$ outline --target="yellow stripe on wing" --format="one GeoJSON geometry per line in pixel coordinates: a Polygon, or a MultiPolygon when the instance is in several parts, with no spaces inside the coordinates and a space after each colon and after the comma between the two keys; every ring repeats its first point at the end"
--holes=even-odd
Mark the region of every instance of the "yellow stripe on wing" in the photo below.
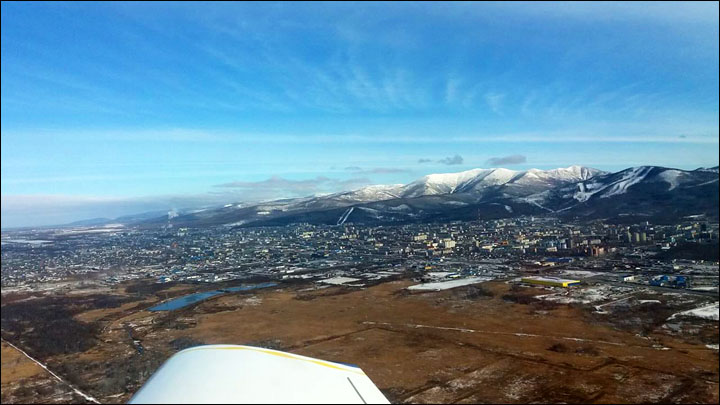
{"type": "Polygon", "coordinates": [[[201,350],[249,350],[291,359],[304,361],[331,368],[343,371],[354,373],[361,375],[365,375],[361,369],[348,366],[344,367],[330,362],[301,357],[298,355],[265,349],[246,346],[231,346],[207,347],[199,346],[201,347],[192,348],[184,350],[184,352],[198,351],[201,350]]]}

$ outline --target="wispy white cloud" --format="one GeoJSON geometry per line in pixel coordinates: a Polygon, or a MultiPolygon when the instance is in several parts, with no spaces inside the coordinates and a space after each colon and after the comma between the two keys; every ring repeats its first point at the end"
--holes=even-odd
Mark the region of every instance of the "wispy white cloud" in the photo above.
{"type": "Polygon", "coordinates": [[[590,142],[605,143],[677,143],[716,144],[720,141],[718,127],[711,123],[685,123],[677,121],[661,121],[656,123],[624,122],[588,122],[584,125],[576,127],[570,126],[564,129],[528,131],[499,132],[488,130],[454,128],[440,138],[433,134],[429,135],[417,134],[417,129],[411,127],[387,128],[372,134],[342,133],[319,133],[299,134],[279,132],[247,132],[211,129],[180,128],[158,129],[96,130],[79,130],[70,132],[59,130],[42,130],[13,132],[13,136],[32,136],[40,133],[74,141],[91,142],[162,142],[228,144],[374,144],[411,143],[430,144],[507,142],[572,143],[586,143],[590,142]]]}
{"type": "Polygon", "coordinates": [[[495,114],[501,114],[501,109],[502,105],[505,95],[500,93],[493,92],[489,92],[484,95],[484,99],[487,104],[490,108],[495,114]]]}
{"type": "Polygon", "coordinates": [[[504,11],[519,15],[526,15],[530,17],[565,21],[572,20],[577,20],[589,22],[598,21],[608,21],[649,22],[665,24],[684,24],[701,23],[708,24],[717,23],[718,4],[701,4],[705,2],[667,2],[659,3],[644,1],[619,3],[615,2],[602,1],[600,2],[579,2],[565,3],[543,2],[518,2],[513,4],[499,5],[504,11]]]}
{"type": "Polygon", "coordinates": [[[458,100],[459,94],[459,88],[462,82],[462,80],[454,76],[447,79],[445,86],[445,102],[448,104],[454,104],[458,100]]]}
{"type": "MultiPolygon", "coordinates": [[[[327,164],[382,169],[398,164],[413,168],[419,157],[438,159],[461,150],[469,162],[516,152],[516,144],[558,144],[563,161],[571,161],[588,142],[633,148],[641,143],[676,144],[695,151],[717,149],[717,4],[677,4],[503,3],[430,5],[424,4],[272,4],[268,5],[210,4],[202,8],[183,4],[151,5],[112,4],[96,8],[98,21],[110,20],[117,29],[106,30],[102,23],[77,24],[72,31],[61,25],[80,17],[75,6],[47,5],[48,18],[57,7],[65,8],[57,27],[33,27],[32,23],[15,32],[3,30],[3,191],[45,190],[50,182],[55,190],[88,191],[87,183],[117,182],[126,190],[148,188],[149,181],[124,181],[216,175],[211,184],[249,172],[256,178],[290,172],[277,170],[279,156],[298,156],[292,173],[323,174],[315,169],[317,158],[335,154],[327,164]],[[248,163],[245,167],[200,168],[234,158],[248,163]],[[189,163],[172,173],[171,163],[197,158],[205,163],[189,163]],[[69,31],[84,39],[78,42],[63,36],[69,31]],[[487,151],[472,158],[473,149],[487,151]],[[45,162],[12,164],[33,159],[45,162]]],[[[648,145],[646,156],[655,158],[669,147],[648,145]]]]}

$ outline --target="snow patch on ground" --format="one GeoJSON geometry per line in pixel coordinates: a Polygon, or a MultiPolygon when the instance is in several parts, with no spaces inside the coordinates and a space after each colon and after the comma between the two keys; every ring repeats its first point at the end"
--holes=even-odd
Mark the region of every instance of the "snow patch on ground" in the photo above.
{"type": "Polygon", "coordinates": [[[516,200],[525,202],[536,206],[550,212],[554,212],[555,211],[540,204],[540,202],[545,202],[549,195],[549,191],[544,191],[544,192],[533,194],[529,196],[523,198],[519,198],[516,200]]]}
{"type": "Polygon", "coordinates": [[[578,190],[574,195],[573,193],[573,198],[580,202],[584,202],[588,200],[591,196],[605,188],[599,183],[591,182],[586,184],[581,182],[582,183],[578,183],[578,190]]]}
{"type": "Polygon", "coordinates": [[[582,270],[563,270],[562,272],[561,270],[561,275],[569,277],[586,278],[592,277],[605,274],[606,273],[597,272],[582,270]]]}
{"type": "Polygon", "coordinates": [[[549,190],[533,194],[530,195],[526,197],[520,198],[517,200],[533,203],[543,202],[547,200],[547,199],[550,194],[549,190]]]}
{"type": "Polygon", "coordinates": [[[720,307],[718,302],[705,306],[689,310],[676,313],[671,316],[668,320],[674,319],[678,316],[688,316],[714,320],[716,321],[720,319],[720,307]]]}
{"type": "Polygon", "coordinates": [[[345,211],[340,217],[337,222],[337,225],[341,225],[345,223],[348,218],[353,211],[355,207],[351,207],[345,211]]]}
{"type": "Polygon", "coordinates": [[[459,279],[455,280],[438,282],[428,283],[419,284],[408,287],[408,290],[431,291],[437,291],[449,289],[467,285],[479,283],[492,280],[492,277],[469,277],[471,278],[459,279]]]}
{"type": "Polygon", "coordinates": [[[709,181],[701,183],[693,187],[697,187],[710,184],[716,182],[718,182],[719,179],[714,179],[709,181]]]}
{"type": "Polygon", "coordinates": [[[680,178],[684,173],[678,170],[674,170],[670,169],[663,172],[658,175],[659,178],[670,184],[669,190],[676,188],[680,183],[680,178]]]}
{"type": "Polygon", "coordinates": [[[262,298],[254,296],[253,296],[243,300],[243,302],[244,304],[250,306],[257,306],[261,304],[262,302],[262,298]]]}
{"type": "Polygon", "coordinates": [[[609,184],[603,184],[595,181],[591,182],[578,184],[578,190],[572,197],[581,202],[587,201],[591,197],[596,194],[601,193],[599,198],[607,198],[615,195],[624,194],[629,187],[640,182],[652,171],[653,167],[647,166],[629,168],[623,175],[621,179],[609,184]]]}
{"type": "Polygon", "coordinates": [[[604,193],[600,198],[607,198],[614,195],[624,194],[629,187],[642,181],[649,173],[654,168],[646,166],[644,167],[635,167],[630,169],[624,174],[622,179],[616,182],[610,187],[608,192],[604,193]]]}
{"type": "Polygon", "coordinates": [[[426,274],[430,277],[438,279],[447,277],[448,276],[455,273],[451,272],[429,272],[426,274]]]}
{"type": "Polygon", "coordinates": [[[631,291],[631,288],[604,285],[603,285],[581,289],[575,289],[565,290],[558,293],[534,297],[536,298],[565,304],[574,303],[581,303],[586,304],[604,301],[616,298],[620,295],[625,294],[631,291]]]}
{"type": "Polygon", "coordinates": [[[224,226],[229,227],[235,226],[239,226],[245,224],[249,222],[248,220],[242,220],[232,223],[225,224],[224,226]]]}
{"type": "Polygon", "coordinates": [[[699,286],[691,288],[691,290],[698,291],[718,291],[718,287],[716,286],[699,286]]]}
{"type": "Polygon", "coordinates": [[[330,279],[320,280],[319,282],[327,284],[336,285],[341,285],[347,283],[353,282],[360,281],[360,279],[347,277],[335,277],[330,279]]]}

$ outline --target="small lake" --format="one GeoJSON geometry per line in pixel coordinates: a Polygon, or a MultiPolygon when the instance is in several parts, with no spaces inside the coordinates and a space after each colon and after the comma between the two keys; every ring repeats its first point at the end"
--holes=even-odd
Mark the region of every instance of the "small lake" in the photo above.
{"type": "Polygon", "coordinates": [[[150,308],[149,311],[169,311],[176,310],[218,295],[233,292],[246,291],[256,289],[272,287],[277,285],[277,283],[269,282],[257,284],[246,285],[210,291],[191,294],[176,298],[150,308]]]}

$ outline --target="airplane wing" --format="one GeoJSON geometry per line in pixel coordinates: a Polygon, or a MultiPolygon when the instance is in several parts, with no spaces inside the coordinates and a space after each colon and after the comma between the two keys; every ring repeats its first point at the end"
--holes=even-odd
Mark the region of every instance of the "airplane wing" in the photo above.
{"type": "Polygon", "coordinates": [[[331,362],[280,351],[248,346],[232,345],[208,345],[194,347],[178,352],[165,362],[130,400],[130,404],[151,403],[304,403],[390,404],[389,402],[363,371],[355,366],[331,362]]]}

